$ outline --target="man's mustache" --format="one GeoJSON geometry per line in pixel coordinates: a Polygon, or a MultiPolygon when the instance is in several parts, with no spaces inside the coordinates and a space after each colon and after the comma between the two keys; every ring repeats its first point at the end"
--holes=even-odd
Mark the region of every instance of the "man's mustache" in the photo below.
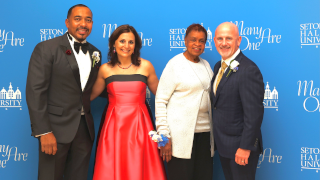
{"type": "Polygon", "coordinates": [[[89,29],[85,27],[79,27],[75,30],[77,31],[80,30],[84,30],[89,31],[89,29]]]}
{"type": "Polygon", "coordinates": [[[229,46],[220,46],[221,49],[229,49],[231,47],[229,46]]]}

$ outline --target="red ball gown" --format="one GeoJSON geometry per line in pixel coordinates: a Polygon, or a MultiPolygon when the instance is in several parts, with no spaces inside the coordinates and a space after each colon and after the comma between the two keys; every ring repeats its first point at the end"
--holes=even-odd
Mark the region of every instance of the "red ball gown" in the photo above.
{"type": "Polygon", "coordinates": [[[146,89],[147,77],[139,74],[135,74],[131,75],[114,75],[109,77],[105,80],[107,89],[109,102],[104,119],[104,121],[100,129],[97,142],[98,142],[95,163],[93,180],[166,180],[166,175],[162,159],[161,158],[157,147],[157,143],[153,142],[148,133],[154,129],[148,110],[145,99],[146,99],[146,89]]]}

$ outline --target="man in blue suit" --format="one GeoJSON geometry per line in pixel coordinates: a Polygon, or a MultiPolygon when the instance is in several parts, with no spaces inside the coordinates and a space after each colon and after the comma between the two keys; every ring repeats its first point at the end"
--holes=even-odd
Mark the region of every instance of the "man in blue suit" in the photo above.
{"type": "Polygon", "coordinates": [[[240,50],[241,37],[236,25],[230,22],[226,22],[219,25],[216,30],[214,40],[216,48],[222,58],[214,67],[214,76],[212,80],[212,84],[211,99],[213,111],[213,116],[214,138],[216,147],[220,155],[220,159],[226,180],[254,180],[259,156],[263,149],[262,142],[261,127],[264,110],[263,104],[264,94],[264,86],[262,74],[256,64],[245,56],[240,50]]]}

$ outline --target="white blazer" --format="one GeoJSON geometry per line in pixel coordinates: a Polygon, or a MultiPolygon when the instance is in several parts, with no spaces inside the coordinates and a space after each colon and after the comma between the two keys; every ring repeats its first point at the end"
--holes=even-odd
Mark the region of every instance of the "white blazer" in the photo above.
{"type": "MultiPolygon", "coordinates": [[[[202,84],[193,70],[185,56],[181,53],[172,58],[167,64],[161,76],[158,86],[156,94],[155,104],[156,126],[158,133],[170,137],[172,142],[172,156],[179,158],[190,159],[193,145],[194,132],[203,93],[205,90],[202,85],[202,84]]],[[[213,130],[212,128],[211,103],[209,103],[210,128],[211,150],[211,157],[214,153],[213,130]]],[[[200,59],[207,69],[210,75],[211,80],[213,76],[213,72],[208,62],[201,58],[200,59]]],[[[210,100],[210,93],[207,93],[210,100]]]]}

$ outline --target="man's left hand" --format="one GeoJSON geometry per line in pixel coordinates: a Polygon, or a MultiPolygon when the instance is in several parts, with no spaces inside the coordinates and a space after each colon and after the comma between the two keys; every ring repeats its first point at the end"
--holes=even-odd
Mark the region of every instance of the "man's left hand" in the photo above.
{"type": "Polygon", "coordinates": [[[251,150],[241,149],[243,148],[238,148],[238,149],[235,155],[235,162],[240,165],[243,165],[244,166],[248,164],[248,160],[251,152],[251,150]]]}

